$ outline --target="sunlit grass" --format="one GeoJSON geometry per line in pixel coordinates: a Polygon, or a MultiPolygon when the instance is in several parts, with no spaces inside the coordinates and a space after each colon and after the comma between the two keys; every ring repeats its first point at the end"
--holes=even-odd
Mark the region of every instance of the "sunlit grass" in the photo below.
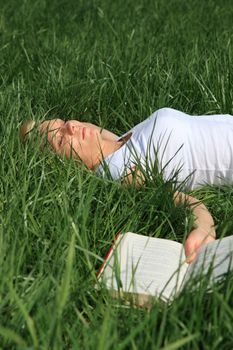
{"type": "MultiPolygon", "coordinates": [[[[0,346],[4,349],[160,349],[232,349],[232,303],[233,289],[231,275],[215,287],[212,293],[206,295],[204,287],[192,294],[185,290],[171,306],[156,302],[151,311],[124,307],[120,301],[113,300],[106,291],[95,291],[96,274],[113,239],[118,232],[128,230],[150,235],[183,241],[188,229],[186,217],[191,221],[190,211],[184,207],[175,208],[172,202],[172,191],[157,179],[148,180],[145,188],[124,188],[120,184],[98,178],[83,168],[78,168],[73,162],[61,161],[47,150],[42,155],[37,144],[22,147],[18,137],[19,123],[28,118],[63,118],[86,120],[110,129],[119,135],[160,107],[169,106],[192,114],[213,113],[233,113],[232,52],[232,3],[228,0],[219,3],[213,0],[140,1],[35,1],[29,0],[21,2],[10,0],[0,6],[0,62],[1,66],[0,85],[0,157],[0,346]]],[[[215,219],[218,237],[232,234],[233,200],[232,187],[215,188],[207,187],[192,193],[207,204],[215,219]]]]}

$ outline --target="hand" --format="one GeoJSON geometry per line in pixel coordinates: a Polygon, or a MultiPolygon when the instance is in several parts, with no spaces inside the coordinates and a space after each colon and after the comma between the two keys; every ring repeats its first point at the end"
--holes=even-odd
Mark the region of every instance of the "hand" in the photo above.
{"type": "Polygon", "coordinates": [[[208,231],[201,228],[196,228],[190,233],[185,243],[186,262],[189,263],[193,262],[196,259],[198,250],[205,244],[206,244],[215,240],[215,231],[213,227],[208,233],[208,231]]]}

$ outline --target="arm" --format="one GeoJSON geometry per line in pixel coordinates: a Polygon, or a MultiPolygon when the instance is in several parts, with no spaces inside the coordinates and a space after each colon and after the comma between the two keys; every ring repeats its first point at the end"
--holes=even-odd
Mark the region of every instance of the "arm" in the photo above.
{"type": "Polygon", "coordinates": [[[204,204],[199,201],[195,198],[186,194],[179,192],[175,192],[174,196],[174,200],[175,204],[184,203],[184,202],[188,203],[193,212],[195,217],[194,224],[194,229],[190,233],[185,243],[185,253],[187,258],[187,262],[190,263],[196,258],[197,252],[202,245],[215,240],[216,236],[213,219],[210,213],[204,204]]]}
{"type": "MultiPolygon", "coordinates": [[[[198,249],[203,245],[214,240],[216,236],[213,219],[210,213],[204,204],[199,201],[195,198],[181,192],[175,192],[173,199],[175,204],[178,205],[181,203],[188,203],[188,204],[192,210],[195,217],[193,230],[190,233],[185,243],[185,253],[187,258],[187,262],[191,263],[196,257],[198,249]]],[[[131,172],[123,179],[123,184],[127,186],[133,184],[137,186],[143,185],[144,181],[144,175],[134,167],[131,172]]]]}

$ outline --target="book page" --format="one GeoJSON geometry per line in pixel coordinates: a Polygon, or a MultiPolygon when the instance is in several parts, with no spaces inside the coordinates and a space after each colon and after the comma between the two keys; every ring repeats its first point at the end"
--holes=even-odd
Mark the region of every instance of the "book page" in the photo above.
{"type": "Polygon", "coordinates": [[[197,258],[188,268],[187,273],[185,277],[184,282],[185,283],[192,278],[197,277],[199,273],[202,275],[209,274],[210,280],[210,284],[216,281],[229,271],[233,269],[233,236],[222,238],[207,244],[202,247],[199,252],[197,258]]]}
{"type": "Polygon", "coordinates": [[[105,284],[108,289],[119,290],[131,293],[147,294],[156,296],[160,296],[165,299],[170,299],[179,289],[189,264],[184,263],[185,256],[182,244],[169,240],[144,236],[128,232],[124,236],[121,242],[113,252],[103,272],[105,284]]]}

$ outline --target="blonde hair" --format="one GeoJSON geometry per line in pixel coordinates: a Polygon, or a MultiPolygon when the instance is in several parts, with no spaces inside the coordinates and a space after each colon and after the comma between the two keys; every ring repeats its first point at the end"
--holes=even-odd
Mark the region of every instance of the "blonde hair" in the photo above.
{"type": "Polygon", "coordinates": [[[20,126],[19,135],[22,142],[26,142],[29,138],[32,130],[35,128],[36,122],[33,120],[29,120],[25,122],[20,126]]]}

